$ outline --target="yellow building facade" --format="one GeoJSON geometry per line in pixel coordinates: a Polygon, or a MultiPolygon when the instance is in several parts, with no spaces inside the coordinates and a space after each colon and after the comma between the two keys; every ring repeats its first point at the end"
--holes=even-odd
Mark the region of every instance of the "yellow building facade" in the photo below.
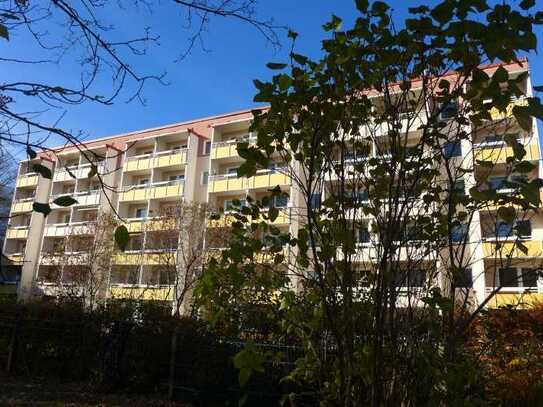
{"type": "MultiPolygon", "coordinates": [[[[236,199],[242,202],[249,197],[259,200],[277,186],[288,196],[294,196],[291,173],[279,160],[249,178],[237,178],[237,170],[243,161],[237,154],[236,145],[240,142],[252,143],[256,140],[249,130],[252,117],[251,110],[245,110],[86,142],[86,151],[70,148],[57,149],[53,157],[42,157],[20,163],[3,252],[7,258],[22,264],[23,272],[19,290],[21,296],[35,295],[36,290],[43,295],[54,295],[59,283],[69,284],[73,279],[69,267],[56,259],[63,254],[75,255],[92,247],[101,213],[108,213],[120,219],[130,232],[130,243],[125,253],[111,256],[107,285],[109,297],[114,299],[131,298],[171,301],[174,295],[170,269],[179,267],[180,257],[175,242],[168,247],[158,245],[158,232],[170,230],[162,221],[165,212],[183,202],[201,202],[219,210],[220,218],[208,221],[208,228],[228,228],[234,218],[229,214],[236,199]],[[51,204],[52,212],[45,218],[32,210],[34,202],[51,204]],[[65,195],[73,196],[78,202],[68,208],[53,204],[54,199],[65,195]],[[32,166],[38,163],[49,167],[53,175],[50,181],[35,173],[32,166]],[[70,236],[81,236],[82,248],[66,247],[66,239],[70,236]],[[102,188],[96,175],[88,176],[93,168],[108,189],[102,188]]],[[[530,234],[525,237],[523,243],[527,250],[510,250],[514,266],[503,270],[487,261],[509,245],[507,236],[488,234],[480,225],[481,248],[474,251],[474,256],[479,256],[477,269],[472,271],[471,288],[480,302],[498,286],[504,286],[488,306],[497,306],[521,302],[529,304],[543,299],[543,282],[528,271],[539,267],[543,257],[543,214],[530,217],[530,234]],[[505,279],[514,283],[504,285],[505,279]]],[[[497,180],[513,151],[501,138],[488,131],[479,133],[472,144],[473,161],[493,161],[497,180]]],[[[537,167],[530,176],[541,177],[541,155],[537,127],[535,123],[531,132],[524,132],[517,128],[512,129],[526,149],[526,159],[537,167]]],[[[296,202],[286,198],[274,203],[280,210],[273,224],[284,231],[295,231],[296,202]]],[[[505,112],[491,111],[492,120],[499,121],[512,117],[513,106],[526,104],[523,97],[513,100],[505,112]]],[[[510,75],[520,75],[528,70],[527,66],[509,65],[510,75]]],[[[532,96],[529,75],[523,85],[525,96],[532,96]]],[[[482,222],[498,208],[489,208],[487,212],[479,214],[482,222]]],[[[177,245],[186,237],[178,236],[177,245]]],[[[479,170],[473,163],[475,177],[479,170]]],[[[371,253],[371,247],[360,251],[371,253]]],[[[462,157],[469,152],[461,150],[462,157]]]]}

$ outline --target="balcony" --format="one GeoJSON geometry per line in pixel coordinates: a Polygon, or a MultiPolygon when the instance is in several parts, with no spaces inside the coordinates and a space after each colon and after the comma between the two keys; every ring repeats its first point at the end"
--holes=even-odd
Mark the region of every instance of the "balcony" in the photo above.
{"type": "Polygon", "coordinates": [[[164,251],[160,252],[154,251],[133,251],[135,252],[126,251],[126,252],[117,254],[113,258],[113,264],[118,265],[171,265],[177,262],[177,255],[176,251],[164,251]]]}
{"type": "Polygon", "coordinates": [[[37,185],[38,181],[38,175],[35,173],[31,172],[23,175],[20,175],[17,180],[16,185],[18,188],[21,187],[26,187],[33,186],[37,185]]]}
{"type": "MultiPolygon", "coordinates": [[[[61,167],[57,170],[55,172],[53,176],[53,182],[59,182],[66,181],[74,179],[70,173],[70,172],[78,179],[84,179],[88,178],[89,171],[91,170],[91,163],[87,164],[68,166],[67,168],[61,167]]],[[[103,173],[105,168],[105,164],[100,162],[97,166],[98,173],[103,173]]]]}
{"type": "Polygon", "coordinates": [[[22,252],[17,252],[15,253],[4,253],[4,254],[7,259],[15,264],[21,264],[23,263],[24,253],[22,252]]]}
{"type": "MultiPolygon", "coordinates": [[[[477,150],[475,154],[475,159],[485,161],[489,161],[495,163],[505,163],[508,157],[514,157],[513,149],[502,142],[496,143],[482,143],[473,146],[477,150]]],[[[540,157],[539,150],[539,146],[536,144],[529,144],[524,146],[526,151],[526,154],[523,160],[538,161],[540,157]]]]}
{"type": "Polygon", "coordinates": [[[25,226],[9,226],[6,232],[6,238],[17,239],[26,239],[28,235],[29,226],[27,225],[25,226]]]}
{"type": "Polygon", "coordinates": [[[256,137],[248,137],[237,140],[230,140],[226,141],[216,142],[212,144],[211,153],[211,159],[219,159],[228,158],[239,157],[237,150],[237,144],[241,142],[256,143],[256,137]]]}
{"type": "Polygon", "coordinates": [[[278,169],[274,170],[259,170],[256,175],[248,178],[238,178],[236,174],[213,175],[209,177],[209,185],[208,192],[214,192],[238,191],[240,190],[262,188],[272,188],[278,185],[290,185],[291,181],[290,177],[282,172],[278,169]]]}
{"type": "Polygon", "coordinates": [[[158,217],[149,217],[145,218],[126,218],[126,226],[129,232],[132,233],[144,231],[150,231],[169,230],[174,229],[179,226],[177,226],[177,219],[174,217],[170,218],[158,217]]]}
{"type": "Polygon", "coordinates": [[[528,248],[527,253],[525,253],[518,248],[513,241],[499,240],[488,238],[483,244],[483,252],[485,257],[490,258],[506,258],[510,256],[512,258],[534,258],[543,257],[543,241],[535,240],[528,240],[520,242],[528,248]]]}
{"type": "MultiPolygon", "coordinates": [[[[51,202],[57,198],[61,196],[70,196],[77,200],[76,206],[87,206],[98,205],[100,200],[100,195],[99,191],[83,191],[79,192],[68,192],[60,194],[53,195],[49,198],[51,202]]],[[[52,207],[54,209],[60,208],[60,206],[53,204],[52,207]]]]}
{"type": "Polygon", "coordinates": [[[125,192],[121,192],[120,199],[121,202],[136,201],[144,201],[150,199],[155,199],[177,197],[181,197],[183,193],[184,182],[180,180],[176,180],[170,181],[157,182],[150,184],[127,186],[125,192]]]}
{"type": "Polygon", "coordinates": [[[94,233],[94,227],[96,223],[92,221],[84,221],[80,222],[61,223],[51,224],[46,224],[44,232],[44,236],[49,237],[55,237],[71,235],[88,235],[94,233]]]}
{"type": "MultiPolygon", "coordinates": [[[[225,227],[231,227],[232,223],[236,221],[235,217],[231,214],[227,213],[223,213],[219,219],[208,219],[208,227],[212,228],[225,227]]],[[[272,222],[269,223],[276,226],[281,225],[286,225],[290,224],[290,208],[279,209],[279,214],[276,219],[272,222]]]]}
{"type": "Polygon", "coordinates": [[[28,212],[32,211],[33,207],[33,205],[34,197],[28,197],[30,198],[26,198],[15,200],[13,204],[12,203],[11,213],[21,213],[28,212]]]}
{"type": "Polygon", "coordinates": [[[111,286],[109,295],[111,299],[121,299],[144,300],[167,301],[172,301],[174,296],[174,287],[137,286],[111,286]]]}
{"type": "Polygon", "coordinates": [[[507,107],[505,111],[501,112],[497,108],[493,107],[490,111],[491,120],[495,121],[502,120],[513,117],[513,108],[516,106],[527,106],[529,101],[525,98],[519,98],[511,101],[511,102],[507,107]]]}
{"type": "MultiPolygon", "coordinates": [[[[532,306],[540,304],[543,302],[543,293],[533,292],[519,292],[515,293],[507,292],[500,292],[495,294],[488,304],[488,308],[495,308],[507,306],[514,306],[523,309],[531,308],[532,306]]],[[[487,288],[487,295],[492,289],[487,288]]]]}
{"type": "Polygon", "coordinates": [[[185,149],[163,151],[150,154],[145,154],[136,156],[128,157],[124,163],[123,168],[125,172],[145,170],[153,168],[159,168],[171,166],[180,166],[186,164],[187,152],[189,150],[185,149]]]}

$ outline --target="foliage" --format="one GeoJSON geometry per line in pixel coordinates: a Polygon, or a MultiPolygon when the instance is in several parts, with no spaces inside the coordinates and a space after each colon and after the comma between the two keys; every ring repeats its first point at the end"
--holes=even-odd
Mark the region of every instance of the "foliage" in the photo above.
{"type": "MultiPolygon", "coordinates": [[[[481,388],[476,359],[464,353],[468,329],[500,286],[487,298],[479,286],[474,291],[456,282],[469,271],[474,280],[485,278],[485,270],[473,273],[485,259],[473,260],[472,252],[482,239],[472,231],[481,229],[482,218],[495,227],[501,221],[509,223],[538,212],[542,182],[534,173],[535,166],[526,159],[526,148],[511,131],[531,132],[535,118],[543,119],[541,99],[527,95],[521,90],[527,74],[512,75],[506,66],[527,63],[518,57],[537,48],[533,26],[543,24],[543,13],[531,11],[533,3],[490,5],[486,0],[446,0],[433,7],[413,7],[403,25],[398,26],[385,2],[356,1],[359,15],[351,28],[343,29],[341,19],[335,15],[324,27],[330,36],[322,42],[324,57],[316,61],[292,51],[290,64],[270,63],[267,68],[277,71],[270,82],[255,81],[257,102],[269,103],[269,110],[255,111],[252,129],[257,135],[256,145],[238,144],[238,153],[245,160],[238,170],[238,176],[250,176],[272,164],[284,166],[292,181],[291,205],[297,212],[298,221],[289,231],[272,226],[275,210],[265,211],[266,202],[248,199],[248,205],[238,208],[232,228],[233,240],[229,248],[210,264],[197,293],[211,324],[235,324],[243,307],[267,307],[270,322],[282,328],[280,335],[290,336],[303,345],[305,352],[286,379],[295,383],[309,382],[323,403],[331,405],[426,405],[482,403],[485,396],[472,390],[481,388]],[[498,169],[493,162],[478,159],[477,144],[483,134],[500,135],[513,152],[501,169],[508,178],[503,184],[515,192],[503,194],[489,181],[498,169]],[[447,152],[450,144],[462,149],[462,160],[447,152]],[[488,71],[481,64],[505,61],[488,71]],[[510,104],[517,96],[523,103],[510,104]]],[[[517,228],[509,249],[496,244],[496,254],[486,258],[505,268],[512,264],[512,250],[527,251],[517,228]]],[[[262,364],[240,363],[242,382],[262,364]]],[[[298,34],[289,33],[294,42],[298,34]]]]}
{"type": "Polygon", "coordinates": [[[504,308],[489,312],[477,321],[474,327],[469,346],[470,352],[480,360],[480,364],[485,377],[484,383],[490,399],[494,404],[509,405],[540,405],[543,401],[543,306],[539,304],[528,310],[517,310],[510,308],[504,308]]]}

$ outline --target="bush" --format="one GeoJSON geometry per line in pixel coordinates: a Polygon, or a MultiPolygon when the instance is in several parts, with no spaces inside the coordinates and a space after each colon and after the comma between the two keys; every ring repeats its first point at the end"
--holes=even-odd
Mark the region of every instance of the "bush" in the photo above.
{"type": "Polygon", "coordinates": [[[543,305],[540,304],[529,310],[518,310],[511,308],[506,308],[489,311],[476,322],[470,342],[471,353],[478,358],[485,380],[486,394],[492,404],[505,405],[543,405],[543,305]]]}

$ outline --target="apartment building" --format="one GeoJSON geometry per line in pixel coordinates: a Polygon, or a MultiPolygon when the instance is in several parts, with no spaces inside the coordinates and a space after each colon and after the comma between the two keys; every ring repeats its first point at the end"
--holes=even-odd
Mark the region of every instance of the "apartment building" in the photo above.
{"type": "MultiPolygon", "coordinates": [[[[22,265],[22,276],[19,286],[19,296],[54,295],[59,281],[69,285],[77,263],[57,264],[46,255],[57,246],[74,258],[88,247],[95,234],[92,227],[102,212],[120,216],[130,232],[129,248],[122,254],[113,255],[108,278],[108,296],[112,298],[139,298],[161,300],[173,300],[171,282],[161,269],[165,250],[173,251],[173,263],[177,262],[174,249],[182,242],[175,239],[169,248],[156,246],[161,217],[172,206],[182,202],[207,202],[212,208],[221,208],[222,218],[208,222],[208,228],[223,228],[226,234],[231,219],[228,215],[234,200],[259,199],[266,195],[269,189],[278,186],[291,198],[277,198],[274,204],[281,211],[274,224],[282,230],[295,232],[300,220],[294,209],[301,205],[290,176],[279,159],[250,178],[237,178],[237,169],[243,161],[235,149],[239,141],[253,142],[255,137],[248,131],[253,114],[248,110],[100,139],[86,143],[83,149],[68,147],[20,163],[7,234],[2,252],[12,261],[22,265]],[[52,204],[52,211],[46,218],[31,209],[34,202],[53,202],[55,198],[64,195],[74,196],[78,202],[69,208],[52,204]],[[80,248],[62,246],[66,236],[80,235],[90,243],[80,248]],[[52,179],[46,179],[32,171],[32,165],[38,162],[52,170],[52,179]],[[97,177],[87,177],[93,165],[104,183],[114,188],[100,189],[97,177]]],[[[483,243],[472,248],[472,266],[465,282],[480,303],[496,286],[504,286],[489,306],[495,306],[517,302],[521,296],[526,303],[543,299],[543,281],[535,271],[543,258],[543,215],[533,214],[519,220],[526,232],[522,239],[527,251],[513,250],[509,267],[500,268],[491,260],[498,247],[506,247],[512,234],[511,225],[502,224],[497,228],[484,226],[495,224],[497,207],[477,214],[469,233],[483,243]]],[[[505,179],[507,158],[514,153],[506,144],[499,124],[512,116],[512,107],[527,102],[521,97],[512,101],[506,112],[491,111],[491,116],[496,125],[479,132],[470,145],[451,145],[449,153],[462,159],[463,163],[474,170],[460,187],[465,193],[481,177],[489,176],[476,160],[492,161],[495,165],[489,178],[500,194],[511,192],[501,187],[505,179]],[[475,161],[466,156],[475,148],[475,161]]],[[[507,120],[507,134],[515,134],[527,151],[525,158],[537,166],[527,177],[541,177],[539,137],[535,120],[531,132],[524,132],[513,120],[507,120]]],[[[368,145],[368,156],[376,155],[387,149],[386,136],[378,143],[374,141],[368,145]]],[[[514,64],[504,65],[512,77],[528,72],[528,62],[521,66],[514,64]]],[[[532,96],[530,76],[521,83],[525,96],[532,96]]],[[[371,258],[372,247],[361,246],[361,262],[371,258]]],[[[359,234],[361,243],[369,242],[369,232],[359,234]]],[[[317,202],[326,197],[326,187],[320,196],[314,197],[317,202]]],[[[413,141],[421,135],[413,126],[413,141]]],[[[455,111],[441,113],[444,120],[455,111]]],[[[485,69],[491,74],[497,66],[489,66],[485,69]]]]}

